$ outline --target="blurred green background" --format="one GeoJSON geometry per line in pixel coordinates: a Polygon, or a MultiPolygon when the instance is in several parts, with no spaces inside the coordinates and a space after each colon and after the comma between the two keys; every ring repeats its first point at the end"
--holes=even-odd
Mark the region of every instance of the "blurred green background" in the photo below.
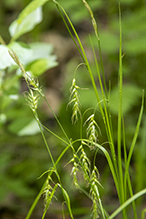
{"type": "MultiPolygon", "coordinates": [[[[27,212],[37,194],[44,182],[45,176],[40,179],[37,178],[51,166],[50,160],[41,136],[34,122],[32,112],[25,103],[23,92],[27,90],[24,80],[19,76],[15,82],[15,75],[13,71],[3,76],[3,71],[0,70],[0,115],[0,218],[25,218],[27,212]],[[5,93],[4,87],[7,88],[5,93]]],[[[69,99],[69,90],[76,66],[82,61],[54,4],[50,0],[43,8],[43,20],[30,32],[22,36],[18,41],[28,44],[34,42],[40,42],[49,43],[52,47],[52,54],[56,55],[58,64],[57,66],[46,71],[40,73],[39,79],[48,100],[70,138],[75,139],[79,137],[79,123],[75,126],[71,124],[71,108],[66,109],[69,99]]],[[[121,0],[123,47],[123,73],[124,81],[123,104],[123,112],[125,117],[126,133],[126,141],[128,147],[131,143],[137,120],[141,102],[142,91],[146,86],[146,2],[143,0],[121,0]]],[[[118,56],[119,40],[118,1],[114,0],[87,0],[94,13],[97,22],[102,49],[102,53],[107,86],[110,87],[111,110],[116,143],[118,87],[118,56]]],[[[81,0],[57,0],[67,12],[71,19],[83,43],[94,72],[95,66],[89,38],[90,33],[95,48],[98,55],[98,50],[97,43],[91,23],[89,14],[81,0]]],[[[133,180],[133,184],[136,192],[145,187],[146,187],[146,180],[145,176],[146,170],[146,115],[144,110],[143,119],[137,144],[135,150],[131,167],[131,176],[133,180]]],[[[80,193],[74,191],[70,175],[71,167],[65,168],[65,164],[69,161],[72,155],[68,152],[59,168],[61,174],[65,185],[71,196],[74,212],[77,218],[88,218],[89,216],[87,212],[90,208],[90,202],[80,193]]],[[[6,43],[9,44],[10,38],[8,29],[11,24],[30,1],[28,0],[0,0],[0,34],[6,43]]],[[[101,192],[105,205],[111,211],[117,206],[116,197],[109,170],[104,157],[98,155],[97,166],[101,176],[101,183],[104,187],[101,192]]],[[[78,86],[91,89],[80,91],[80,96],[83,113],[87,108],[96,106],[96,102],[89,78],[84,67],[78,69],[76,78],[78,86]]],[[[42,100],[40,102],[38,113],[42,122],[61,136],[62,135],[51,113],[42,100]]],[[[48,133],[46,133],[48,142],[53,154],[54,159],[58,157],[63,148],[62,144],[48,133]]],[[[62,198],[60,194],[59,202],[55,201],[46,218],[60,218],[62,198]]],[[[99,143],[107,141],[101,118],[97,116],[97,122],[101,130],[102,134],[99,138],[99,143]]],[[[41,200],[32,217],[33,218],[40,218],[43,210],[43,200],[41,200]]],[[[139,202],[139,206],[143,207],[146,203],[146,199],[142,198],[139,202]]],[[[90,158],[92,159],[92,152],[89,152],[90,158]]]]}

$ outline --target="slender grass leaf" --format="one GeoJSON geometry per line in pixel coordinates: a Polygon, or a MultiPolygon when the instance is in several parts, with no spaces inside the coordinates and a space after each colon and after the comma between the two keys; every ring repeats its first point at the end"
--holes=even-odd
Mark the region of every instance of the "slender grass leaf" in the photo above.
{"type": "Polygon", "coordinates": [[[130,163],[134,149],[136,142],[138,136],[141,123],[143,113],[144,103],[144,94],[143,92],[142,101],[141,109],[140,111],[138,120],[136,128],[133,139],[131,145],[130,150],[128,156],[127,162],[125,168],[125,178],[124,176],[125,183],[126,185],[127,176],[129,168],[130,163]]]}
{"type": "Polygon", "coordinates": [[[132,195],[134,196],[130,198],[123,204],[113,213],[111,214],[113,215],[109,216],[109,218],[107,219],[112,219],[116,217],[114,216],[116,216],[125,208],[130,204],[136,199],[140,197],[145,194],[146,194],[146,189],[144,189],[142,190],[134,195],[132,195]]]}
{"type": "Polygon", "coordinates": [[[66,190],[60,185],[60,186],[62,190],[65,201],[69,211],[70,215],[72,219],[74,218],[72,212],[70,203],[70,199],[68,194],[66,190]]]}
{"type": "Polygon", "coordinates": [[[146,207],[142,212],[141,219],[145,219],[146,211],[146,207]]]}

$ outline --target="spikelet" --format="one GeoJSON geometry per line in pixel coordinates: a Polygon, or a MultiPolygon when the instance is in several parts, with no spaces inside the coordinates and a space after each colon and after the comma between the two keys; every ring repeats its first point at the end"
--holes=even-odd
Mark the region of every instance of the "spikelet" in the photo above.
{"type": "Polygon", "coordinates": [[[79,149],[81,153],[80,157],[80,161],[82,165],[83,176],[86,182],[89,182],[90,174],[90,161],[87,156],[85,151],[84,150],[82,143],[78,150],[79,152],[79,149]]]}
{"type": "Polygon", "coordinates": [[[71,99],[69,103],[67,104],[69,105],[73,103],[73,111],[71,121],[72,119],[72,123],[76,123],[78,120],[78,116],[79,114],[81,118],[81,109],[80,109],[81,107],[78,94],[78,89],[80,89],[80,87],[76,85],[76,81],[75,78],[73,78],[72,85],[70,89],[70,94],[71,92],[70,99],[71,99]]]}
{"type": "Polygon", "coordinates": [[[50,184],[51,180],[53,182],[50,176],[48,180],[47,180],[45,188],[43,192],[45,198],[44,199],[45,207],[44,212],[46,213],[48,208],[49,208],[50,205],[53,197],[57,198],[54,196],[56,195],[54,195],[58,186],[58,184],[57,182],[53,188],[50,184]]]}
{"type": "Polygon", "coordinates": [[[91,183],[90,194],[92,198],[93,203],[92,206],[92,211],[93,217],[94,219],[99,218],[99,204],[100,198],[98,189],[98,185],[100,185],[101,187],[101,185],[98,180],[98,178],[99,174],[97,169],[95,165],[94,168],[91,174],[91,183]]]}
{"type": "Polygon", "coordinates": [[[73,183],[77,189],[78,187],[79,189],[79,185],[77,177],[77,173],[79,170],[78,166],[79,168],[79,166],[76,160],[76,154],[73,154],[73,157],[70,162],[73,162],[73,166],[71,172],[72,177],[73,175],[73,183]]]}
{"type": "Polygon", "coordinates": [[[38,102],[39,98],[40,98],[38,93],[34,94],[36,93],[30,89],[29,92],[25,92],[25,94],[24,95],[29,107],[31,108],[33,112],[37,112],[36,111],[38,105],[38,102]]]}
{"type": "Polygon", "coordinates": [[[89,146],[92,150],[94,148],[93,143],[96,143],[97,141],[98,133],[100,130],[100,129],[94,118],[94,114],[93,114],[90,116],[89,117],[85,122],[84,124],[85,126],[88,122],[88,126],[86,130],[87,135],[89,142],[90,140],[89,144],[89,146]]]}

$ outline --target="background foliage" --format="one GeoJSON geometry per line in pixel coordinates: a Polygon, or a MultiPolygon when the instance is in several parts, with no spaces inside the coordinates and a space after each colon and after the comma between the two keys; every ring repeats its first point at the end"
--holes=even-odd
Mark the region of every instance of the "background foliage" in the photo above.
{"type": "MultiPolygon", "coordinates": [[[[0,202],[1,218],[7,212],[12,211],[16,216],[20,212],[25,215],[36,194],[43,182],[43,178],[38,180],[37,179],[50,165],[46,151],[31,112],[26,104],[22,93],[27,89],[19,71],[13,67],[7,68],[5,75],[1,66],[0,75],[0,102],[1,100],[0,113],[0,171],[0,202]]],[[[69,89],[75,68],[80,62],[79,56],[71,42],[71,41],[58,12],[50,0],[43,8],[43,19],[41,23],[35,27],[32,31],[21,36],[18,40],[24,43],[12,42],[15,49],[19,46],[24,49],[22,59],[26,64],[27,70],[31,70],[40,76],[40,81],[49,98],[57,99],[57,103],[52,101],[58,116],[69,136],[73,137],[78,135],[78,123],[76,129],[72,127],[70,119],[71,115],[70,109],[66,112],[66,108],[69,98],[69,89]],[[46,70],[52,66],[41,69],[44,64],[44,54],[48,54],[49,51],[52,57],[52,52],[57,55],[59,65],[53,69],[46,70]],[[39,44],[38,52],[36,52],[28,58],[30,47],[36,48],[34,43],[38,41],[44,43],[49,43],[48,47],[44,44],[39,44]],[[40,55],[35,60],[34,54],[40,55]],[[53,44],[54,52],[52,49],[53,44]]],[[[146,86],[145,76],[146,64],[146,7],[144,1],[132,0],[121,0],[123,43],[123,49],[124,53],[123,62],[123,71],[124,75],[123,110],[125,117],[125,123],[128,128],[126,133],[130,146],[130,141],[137,119],[142,91],[146,86]]],[[[117,118],[117,104],[118,92],[117,88],[119,35],[118,10],[118,6],[117,1],[87,0],[93,11],[99,28],[106,79],[106,83],[110,87],[111,109],[113,117],[117,118]]],[[[91,53],[90,46],[89,33],[90,33],[94,44],[97,49],[89,16],[86,9],[80,0],[69,1],[65,0],[59,0],[60,4],[64,7],[75,25],[78,32],[85,46],[91,62],[93,58],[91,53]]],[[[140,134],[133,158],[131,171],[135,188],[135,192],[146,186],[146,180],[143,173],[146,172],[146,137],[145,133],[146,127],[146,117],[144,113],[140,134]]],[[[10,44],[10,35],[8,29],[10,25],[18,16],[23,9],[30,1],[26,0],[21,1],[15,0],[2,0],[0,3],[0,34],[7,44],[10,44]]],[[[114,194],[114,188],[110,188],[109,170],[102,155],[97,161],[102,179],[102,184],[105,189],[101,191],[108,206],[111,202],[110,206],[111,210],[116,201],[114,194]],[[104,196],[108,191],[109,197],[104,196]]],[[[89,80],[83,67],[78,69],[77,76],[78,84],[83,87],[88,87],[91,89],[84,91],[80,91],[80,96],[82,100],[83,111],[89,107],[95,107],[94,95],[89,80]],[[93,98],[88,98],[91,94],[93,98]]],[[[51,114],[41,102],[39,113],[42,121],[57,132],[57,128],[51,114]]],[[[58,157],[62,146],[48,134],[48,140],[54,153],[54,157],[58,157]]],[[[66,186],[71,184],[68,173],[64,173],[61,166],[60,169],[64,175],[64,179],[66,186]]],[[[78,195],[81,208],[86,200],[83,200],[82,195],[72,193],[73,199],[78,195]]],[[[78,209],[75,202],[73,208],[80,212],[77,214],[83,214],[87,209],[78,209]]],[[[106,141],[104,133],[99,137],[99,141],[106,141]]],[[[102,122],[97,118],[99,126],[102,130],[102,122]]],[[[66,162],[71,158],[69,153],[66,162]]],[[[140,200],[142,206],[145,200],[140,200]]],[[[114,124],[115,131],[118,124],[114,124]]],[[[67,189],[73,191],[72,186],[67,189]]],[[[55,212],[58,207],[54,206],[55,212]]],[[[93,70],[96,67],[92,65],[93,70]]],[[[115,134],[115,143],[117,138],[115,134]]]]}

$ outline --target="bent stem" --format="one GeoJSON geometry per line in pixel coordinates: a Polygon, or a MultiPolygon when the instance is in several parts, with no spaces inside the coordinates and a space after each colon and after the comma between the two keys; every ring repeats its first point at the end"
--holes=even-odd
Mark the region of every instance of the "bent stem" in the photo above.
{"type": "Polygon", "coordinates": [[[145,194],[146,194],[146,189],[144,189],[134,195],[125,202],[111,215],[110,215],[108,219],[112,219],[116,217],[114,216],[117,216],[122,210],[123,212],[123,208],[124,209],[135,200],[145,194]]]}
{"type": "MultiPolygon", "coordinates": [[[[112,157],[114,161],[115,170],[116,168],[117,170],[116,158],[114,146],[113,142],[113,138],[111,128],[111,123],[109,118],[110,118],[109,114],[107,110],[106,104],[106,100],[105,96],[103,96],[104,106],[104,110],[103,110],[96,85],[91,68],[86,55],[84,48],[80,39],[70,19],[65,11],[62,7],[58,2],[53,0],[53,1],[57,7],[58,10],[66,26],[68,31],[72,38],[83,60],[84,61],[89,73],[92,84],[96,97],[97,101],[99,105],[100,113],[101,111],[103,121],[106,128],[108,138],[110,143],[111,149],[112,157]],[[75,40],[73,35],[70,30],[69,26],[70,25],[71,28],[76,38],[78,43],[79,43],[79,47],[77,44],[75,40]],[[68,25],[64,18],[63,14],[64,14],[66,18],[69,23],[69,25],[68,25]]],[[[101,79],[100,77],[99,68],[97,68],[97,70],[99,74],[99,79],[101,79]]],[[[100,56],[101,54],[101,49],[100,51],[100,56]]],[[[97,62],[96,63],[97,65],[97,62]]]]}

